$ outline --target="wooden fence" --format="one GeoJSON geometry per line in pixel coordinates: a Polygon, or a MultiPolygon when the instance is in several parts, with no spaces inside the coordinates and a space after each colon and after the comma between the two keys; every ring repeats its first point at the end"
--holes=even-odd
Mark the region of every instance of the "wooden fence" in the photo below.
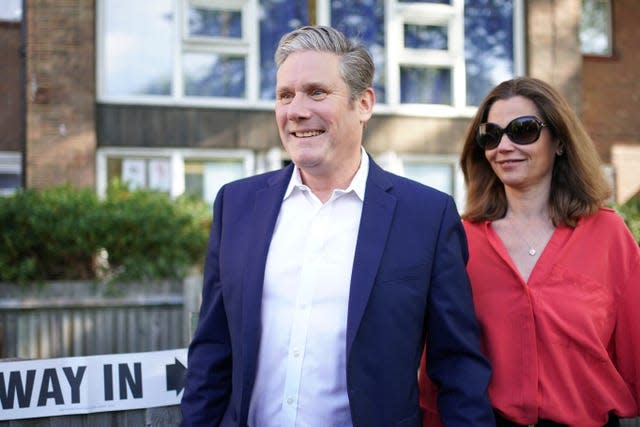
{"type": "MultiPolygon", "coordinates": [[[[187,347],[200,304],[201,276],[193,274],[184,280],[147,283],[105,284],[89,282],[55,282],[43,284],[23,285],[0,283],[0,360],[20,360],[155,351],[187,347]]],[[[138,427],[143,426],[166,427],[178,426],[181,420],[179,406],[168,407],[5,421],[0,421],[0,427],[44,427],[55,426],[138,427]]]]}
{"type": "Polygon", "coordinates": [[[191,276],[183,281],[152,283],[139,283],[107,285],[88,282],[61,282],[24,286],[0,283],[0,359],[34,359],[165,350],[187,346],[191,337],[192,319],[199,306],[200,276],[191,276]]]}
{"type": "Polygon", "coordinates": [[[69,415],[45,418],[39,418],[4,421],[0,421],[0,427],[180,427],[181,417],[179,406],[172,406],[170,407],[156,408],[122,411],[99,413],[84,415],[69,415]]]}

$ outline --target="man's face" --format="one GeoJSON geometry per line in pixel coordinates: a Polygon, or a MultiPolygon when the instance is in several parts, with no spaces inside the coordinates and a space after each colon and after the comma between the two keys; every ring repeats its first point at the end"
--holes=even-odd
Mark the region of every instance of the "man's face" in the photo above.
{"type": "Polygon", "coordinates": [[[283,145],[294,163],[300,168],[303,175],[310,174],[319,177],[331,177],[342,173],[344,168],[352,168],[354,163],[358,165],[360,158],[360,148],[364,123],[370,118],[375,97],[372,90],[367,90],[355,102],[350,99],[350,90],[340,74],[340,59],[337,55],[327,52],[304,51],[291,54],[281,65],[277,73],[276,94],[276,120],[283,145]]]}

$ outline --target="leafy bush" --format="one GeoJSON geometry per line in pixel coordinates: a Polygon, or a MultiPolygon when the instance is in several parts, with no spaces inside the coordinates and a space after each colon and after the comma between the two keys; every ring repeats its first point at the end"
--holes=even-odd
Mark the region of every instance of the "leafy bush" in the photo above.
{"type": "Polygon", "coordinates": [[[614,207],[621,215],[634,236],[640,245],[640,197],[637,196],[632,198],[622,205],[614,205],[614,207]]]}
{"type": "Polygon", "coordinates": [[[211,212],[206,202],[192,196],[183,196],[173,201],[167,194],[144,190],[130,191],[121,184],[115,183],[110,186],[105,200],[99,200],[91,189],[77,189],[67,186],[41,190],[22,190],[9,197],[0,198],[0,222],[2,229],[0,240],[0,281],[26,282],[30,281],[92,279],[125,281],[176,278],[184,277],[192,267],[200,265],[204,257],[211,219],[211,212]]]}

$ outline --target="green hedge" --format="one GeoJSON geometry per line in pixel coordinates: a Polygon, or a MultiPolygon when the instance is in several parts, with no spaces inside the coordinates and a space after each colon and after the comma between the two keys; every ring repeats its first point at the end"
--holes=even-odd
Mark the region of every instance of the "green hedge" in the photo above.
{"type": "Polygon", "coordinates": [[[145,190],[130,191],[118,183],[110,185],[105,200],[98,200],[93,190],[64,186],[41,190],[22,190],[11,196],[0,198],[0,222],[3,231],[0,240],[0,281],[25,283],[34,281],[92,279],[115,281],[182,278],[194,267],[202,267],[211,221],[211,208],[199,198],[184,196],[172,200],[167,194],[145,190]]]}
{"type": "Polygon", "coordinates": [[[615,205],[613,206],[621,215],[634,236],[640,245],[640,197],[637,196],[632,198],[623,205],[615,205]]]}

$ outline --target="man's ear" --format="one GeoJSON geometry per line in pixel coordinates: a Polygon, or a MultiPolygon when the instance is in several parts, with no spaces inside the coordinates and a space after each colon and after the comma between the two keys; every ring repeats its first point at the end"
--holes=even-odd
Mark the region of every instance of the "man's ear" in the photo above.
{"type": "Polygon", "coordinates": [[[373,107],[375,104],[376,98],[374,89],[371,86],[362,92],[359,97],[357,107],[359,109],[360,117],[360,122],[365,123],[371,118],[373,111],[373,107]]]}

